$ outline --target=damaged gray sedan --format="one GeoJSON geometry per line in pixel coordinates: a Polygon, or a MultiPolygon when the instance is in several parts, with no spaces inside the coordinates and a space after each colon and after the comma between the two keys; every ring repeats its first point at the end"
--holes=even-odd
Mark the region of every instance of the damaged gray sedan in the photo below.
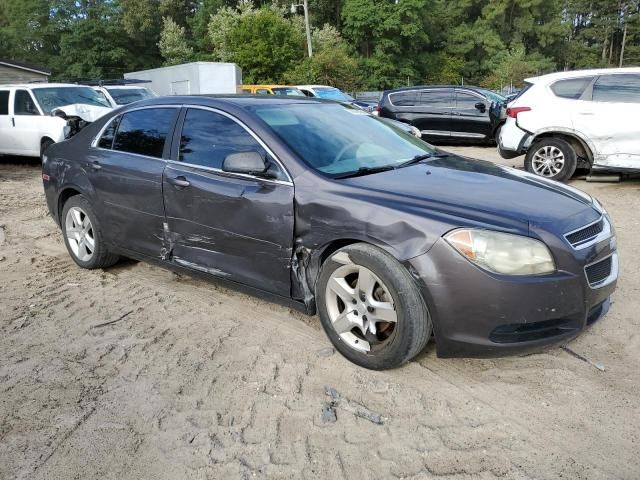
{"type": "Polygon", "coordinates": [[[438,356],[488,356],[533,349],[572,338],[607,312],[619,270],[614,230],[606,211],[596,200],[572,188],[505,167],[446,154],[398,128],[359,111],[335,103],[306,98],[206,97],[163,97],[126,106],[94,122],[69,140],[49,147],[43,162],[43,181],[50,213],[62,230],[69,255],[82,268],[106,268],[123,256],[153,262],[179,271],[219,279],[320,316],[323,327],[335,348],[354,363],[373,370],[400,366],[422,351],[433,337],[438,356]]]}

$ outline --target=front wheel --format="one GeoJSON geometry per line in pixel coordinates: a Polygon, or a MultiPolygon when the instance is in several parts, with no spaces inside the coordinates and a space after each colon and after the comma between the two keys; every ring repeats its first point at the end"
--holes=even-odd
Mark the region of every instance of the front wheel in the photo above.
{"type": "Polygon", "coordinates": [[[546,137],[535,141],[526,154],[524,165],[526,170],[531,173],[547,178],[562,182],[568,181],[575,172],[577,165],[577,156],[576,152],[570,143],[561,138],[546,137]]]}
{"type": "Polygon", "coordinates": [[[317,286],[318,308],[322,325],[332,343],[341,354],[354,363],[365,368],[379,370],[397,367],[407,362],[424,349],[430,337],[432,329],[431,319],[423,297],[408,271],[391,255],[369,244],[357,243],[340,249],[324,262],[317,286]]]}

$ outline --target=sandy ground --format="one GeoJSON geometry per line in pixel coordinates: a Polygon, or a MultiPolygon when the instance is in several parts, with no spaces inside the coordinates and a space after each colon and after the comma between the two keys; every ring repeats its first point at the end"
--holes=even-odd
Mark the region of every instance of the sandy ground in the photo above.
{"type": "MultiPolygon", "coordinates": [[[[14,164],[10,158],[0,162],[0,479],[204,479],[269,478],[298,479],[385,478],[632,479],[640,478],[640,346],[638,306],[640,275],[635,253],[640,249],[640,181],[628,181],[618,184],[595,184],[576,179],[572,185],[596,195],[609,210],[617,227],[622,260],[621,277],[610,314],[570,344],[574,350],[606,367],[603,372],[555,347],[534,355],[491,360],[437,359],[432,345],[412,363],[394,371],[372,372],[356,367],[331,350],[317,319],[203,281],[180,276],[141,263],[125,262],[102,272],[77,269],[65,251],[60,233],[47,213],[36,163],[14,164]],[[322,411],[328,400],[326,385],[337,391],[336,422],[323,422],[322,411]]],[[[494,149],[454,148],[466,155],[496,160],[494,149]]],[[[505,163],[520,166],[521,159],[505,163]]]]}

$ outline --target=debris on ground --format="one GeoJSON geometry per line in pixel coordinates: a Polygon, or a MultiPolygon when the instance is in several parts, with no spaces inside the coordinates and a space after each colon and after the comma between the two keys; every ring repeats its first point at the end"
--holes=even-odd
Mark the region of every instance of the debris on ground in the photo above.
{"type": "Polygon", "coordinates": [[[330,405],[341,408],[343,410],[351,413],[357,417],[365,419],[377,425],[383,425],[385,418],[378,413],[372,411],[358,402],[355,402],[339,395],[336,389],[325,385],[325,394],[332,399],[330,405]]]}
{"type": "Polygon", "coordinates": [[[125,313],[119,317],[113,320],[99,324],[93,326],[92,328],[98,328],[110,325],[118,322],[124,319],[130,315],[134,311],[132,310],[125,313]]]}
{"type": "Polygon", "coordinates": [[[571,355],[589,364],[599,370],[604,372],[606,368],[602,364],[594,362],[582,355],[576,352],[567,346],[565,345],[566,346],[561,346],[561,349],[565,351],[571,355]]]}
{"type": "Polygon", "coordinates": [[[324,404],[321,414],[321,423],[335,423],[337,420],[335,406],[332,402],[328,402],[324,404]]]}
{"type": "Polygon", "coordinates": [[[335,352],[334,348],[330,347],[326,347],[317,351],[317,355],[320,357],[328,357],[332,356],[335,352]]]}

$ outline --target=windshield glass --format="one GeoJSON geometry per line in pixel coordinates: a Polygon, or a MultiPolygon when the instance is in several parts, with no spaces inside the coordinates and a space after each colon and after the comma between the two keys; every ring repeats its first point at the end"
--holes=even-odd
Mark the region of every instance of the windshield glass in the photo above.
{"type": "Polygon", "coordinates": [[[320,87],[318,88],[314,88],[315,93],[319,98],[332,100],[339,101],[351,101],[354,99],[340,90],[336,88],[330,87],[320,87]]]}
{"type": "Polygon", "coordinates": [[[499,103],[503,103],[507,100],[506,99],[505,97],[495,92],[488,90],[483,89],[479,89],[479,92],[483,94],[488,98],[493,101],[499,103]]]}
{"type": "Polygon", "coordinates": [[[303,92],[297,88],[295,87],[273,87],[272,90],[273,94],[277,95],[294,96],[305,96],[303,92]]]}
{"type": "Polygon", "coordinates": [[[53,109],[74,104],[84,104],[103,107],[110,107],[106,101],[101,98],[91,87],[58,87],[34,88],[33,92],[38,102],[46,114],[50,114],[53,109]]]}
{"type": "Polygon", "coordinates": [[[347,107],[339,104],[304,104],[249,106],[301,159],[311,167],[330,176],[340,176],[363,169],[386,167],[394,167],[417,156],[436,153],[433,147],[399,128],[383,122],[359,109],[347,107]]]}
{"type": "Polygon", "coordinates": [[[148,89],[143,87],[135,87],[131,88],[106,88],[111,96],[118,105],[125,105],[137,101],[155,97],[156,95],[148,89]]]}

